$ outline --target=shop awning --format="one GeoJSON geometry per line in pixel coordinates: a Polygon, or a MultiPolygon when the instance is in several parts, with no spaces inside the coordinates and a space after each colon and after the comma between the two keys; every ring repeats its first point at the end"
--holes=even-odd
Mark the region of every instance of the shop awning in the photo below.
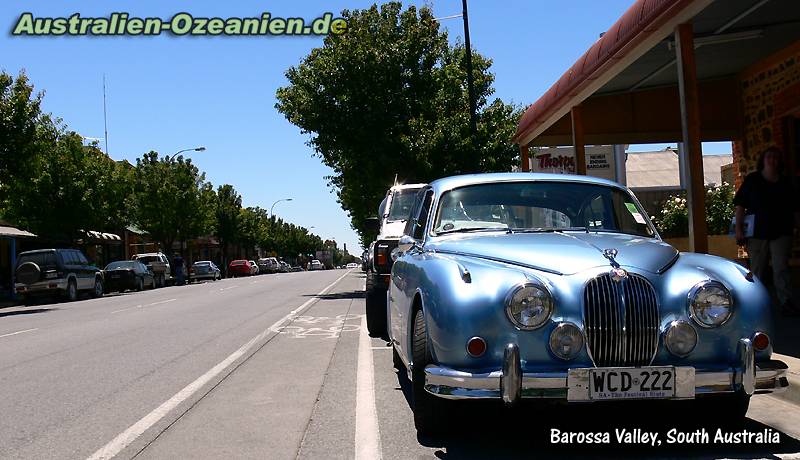
{"type": "Polygon", "coordinates": [[[617,144],[674,142],[682,139],[674,33],[679,24],[690,22],[693,26],[700,107],[700,135],[703,141],[732,140],[742,135],[742,121],[738,95],[740,91],[736,75],[761,60],[800,40],[800,2],[793,0],[637,0],[626,12],[569,70],[526,111],[519,123],[514,140],[518,144],[535,146],[568,145],[572,143],[570,109],[581,105],[585,144],[617,144]]]}
{"type": "Polygon", "coordinates": [[[27,231],[19,229],[14,227],[8,226],[0,226],[0,237],[10,237],[14,238],[21,237],[36,237],[36,235],[27,231]]]}

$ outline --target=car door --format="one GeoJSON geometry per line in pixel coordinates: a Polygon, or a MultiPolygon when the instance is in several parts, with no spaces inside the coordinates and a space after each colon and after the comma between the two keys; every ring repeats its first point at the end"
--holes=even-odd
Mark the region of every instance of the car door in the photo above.
{"type": "MultiPolygon", "coordinates": [[[[419,265],[422,261],[423,253],[420,249],[412,249],[399,256],[392,269],[389,298],[389,328],[392,339],[406,356],[410,355],[408,348],[408,336],[414,297],[419,286],[419,265]]],[[[413,237],[420,247],[424,244],[425,234],[430,209],[433,198],[433,191],[429,188],[424,188],[418,194],[403,234],[413,237]]]]}
{"type": "Polygon", "coordinates": [[[93,289],[95,277],[95,267],[91,266],[89,262],[80,250],[73,250],[74,256],[77,260],[77,266],[83,282],[78,284],[78,289],[93,289]]]}

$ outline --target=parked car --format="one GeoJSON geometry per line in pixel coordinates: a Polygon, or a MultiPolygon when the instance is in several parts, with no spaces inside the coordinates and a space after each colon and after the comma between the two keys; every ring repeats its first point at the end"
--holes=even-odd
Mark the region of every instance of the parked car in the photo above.
{"type": "Polygon", "coordinates": [[[248,264],[250,268],[250,275],[257,275],[259,272],[258,266],[256,262],[252,260],[247,260],[248,264]]]}
{"type": "Polygon", "coordinates": [[[262,274],[276,273],[279,268],[279,263],[275,257],[269,257],[267,258],[262,258],[258,260],[259,273],[262,274]]]}
{"type": "Polygon", "coordinates": [[[252,276],[252,270],[247,260],[234,260],[229,263],[228,270],[228,276],[232,277],[245,276],[252,276]]]}
{"type": "Polygon", "coordinates": [[[324,270],[324,266],[319,260],[315,259],[310,262],[309,269],[310,271],[319,270],[324,270]]]}
{"type": "Polygon", "coordinates": [[[147,287],[153,289],[157,288],[154,274],[148,267],[138,260],[131,260],[129,261],[122,261],[112,262],[106,266],[104,270],[105,286],[105,292],[122,292],[128,290],[142,291],[147,287]]]}
{"type": "Polygon", "coordinates": [[[350,269],[355,269],[359,267],[360,266],[356,263],[349,263],[343,268],[350,269]]]}
{"type": "Polygon", "coordinates": [[[305,270],[300,266],[294,266],[289,270],[292,272],[301,272],[305,270]]]}
{"type": "Polygon", "coordinates": [[[417,432],[430,433],[443,426],[442,398],[460,400],[494,398],[512,405],[522,398],[556,398],[570,403],[630,399],[696,399],[697,412],[724,421],[743,420],[752,394],[780,391],[787,386],[785,363],[771,359],[770,299],[764,285],[745,268],[729,260],[703,254],[681,253],[662,240],[638,201],[626,187],[610,181],[584,176],[516,173],[451,177],[433,182],[418,195],[400,241],[390,285],[388,329],[396,367],[410,369],[417,432]]]}
{"type": "Polygon", "coordinates": [[[287,273],[290,271],[291,267],[288,263],[284,261],[280,261],[279,264],[279,271],[283,273],[287,273]]]}
{"type": "Polygon", "coordinates": [[[386,297],[393,261],[393,254],[397,249],[398,241],[403,231],[416,195],[425,184],[408,184],[391,186],[379,207],[379,231],[377,239],[370,246],[371,255],[365,284],[367,323],[368,332],[373,336],[380,336],[386,333],[386,297]]]}
{"type": "Polygon", "coordinates": [[[163,287],[174,282],[174,279],[171,272],[171,267],[169,259],[166,255],[160,252],[155,253],[150,253],[136,254],[132,256],[132,260],[137,260],[143,263],[149,267],[153,273],[156,280],[156,287],[163,287]]]}
{"type": "Polygon", "coordinates": [[[207,279],[214,281],[221,279],[221,271],[212,261],[198,261],[193,263],[189,270],[189,281],[207,279]]]}
{"type": "Polygon", "coordinates": [[[43,249],[19,253],[15,270],[15,290],[24,303],[28,303],[32,297],[46,295],[58,295],[64,299],[70,301],[76,300],[81,291],[89,292],[93,297],[99,297],[103,295],[104,289],[104,281],[102,271],[90,263],[81,251],[73,249],[43,249]]]}

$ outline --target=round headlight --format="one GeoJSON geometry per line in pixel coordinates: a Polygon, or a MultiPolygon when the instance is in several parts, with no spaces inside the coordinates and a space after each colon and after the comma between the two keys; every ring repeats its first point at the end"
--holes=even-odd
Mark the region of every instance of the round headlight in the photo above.
{"type": "Polygon", "coordinates": [[[552,299],[549,293],[544,287],[531,284],[527,284],[517,287],[511,291],[506,300],[506,313],[510,320],[518,327],[525,330],[532,330],[540,327],[548,320],[553,310],[553,304],[552,299]]]}
{"type": "Polygon", "coordinates": [[[561,359],[566,360],[570,360],[577,356],[583,345],[583,336],[579,328],[575,325],[571,323],[560,323],[552,332],[550,336],[549,345],[552,352],[561,359]]]}
{"type": "Polygon", "coordinates": [[[667,348],[673,355],[680,357],[685,357],[695,348],[698,338],[695,330],[687,321],[673,321],[668,327],[665,334],[664,341],[667,348]]]}
{"type": "Polygon", "coordinates": [[[689,300],[690,317],[699,325],[703,327],[713,327],[721,325],[727,321],[731,314],[733,302],[730,293],[721,283],[714,281],[706,281],[695,286],[690,293],[689,300]]]}

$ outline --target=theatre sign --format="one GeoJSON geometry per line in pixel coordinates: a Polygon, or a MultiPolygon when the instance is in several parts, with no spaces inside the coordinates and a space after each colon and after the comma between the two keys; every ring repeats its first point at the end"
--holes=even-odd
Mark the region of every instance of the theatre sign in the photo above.
{"type": "MultiPolygon", "coordinates": [[[[530,172],[536,172],[556,173],[563,174],[576,174],[575,152],[572,146],[564,147],[545,147],[539,148],[532,152],[530,159],[531,163],[530,172]]],[[[613,146],[609,145],[600,146],[586,146],[586,158],[587,174],[596,177],[615,180],[615,159],[613,146]]]]}

